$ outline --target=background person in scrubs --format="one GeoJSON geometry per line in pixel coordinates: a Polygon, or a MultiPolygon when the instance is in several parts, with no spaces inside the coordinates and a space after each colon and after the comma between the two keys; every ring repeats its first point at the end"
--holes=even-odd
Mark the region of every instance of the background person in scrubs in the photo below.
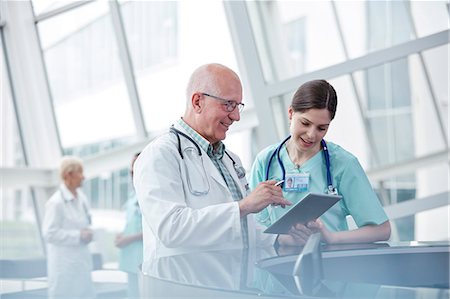
{"type": "Polygon", "coordinates": [[[90,226],[90,217],[87,198],[80,188],[84,179],[82,162],[79,158],[67,156],[62,159],[60,167],[60,176],[63,181],[57,190],[47,202],[45,206],[45,214],[43,222],[43,233],[47,246],[48,298],[95,298],[94,285],[91,278],[92,264],[92,257],[88,247],[93,238],[93,232],[90,226]]]}
{"type": "MultiPolygon", "coordinates": [[[[117,235],[115,241],[115,245],[120,248],[119,267],[120,270],[127,272],[128,278],[128,298],[139,298],[137,275],[138,271],[143,259],[143,245],[142,238],[143,240],[142,227],[142,216],[135,192],[133,191],[129,196],[128,200],[125,205],[126,209],[126,224],[122,233],[117,235]]],[[[139,155],[137,152],[133,158],[131,163],[130,174],[132,180],[133,178],[133,167],[135,161],[139,155]]]]}
{"type": "MultiPolygon", "coordinates": [[[[318,219],[305,224],[299,223],[292,227],[289,234],[278,236],[279,245],[296,245],[305,242],[312,233],[320,231],[322,235],[322,239],[329,244],[363,242],[370,242],[386,240],[390,237],[390,223],[357,158],[339,146],[331,142],[327,142],[330,158],[332,181],[338,192],[343,198],[318,219]],[[354,219],[358,228],[354,230],[348,230],[346,215],[351,215],[354,219]]],[[[337,104],[337,96],[333,87],[326,80],[314,80],[304,83],[295,93],[288,111],[291,138],[284,144],[280,152],[280,157],[285,168],[287,178],[294,177],[302,181],[302,188],[283,189],[283,196],[294,204],[304,197],[308,192],[325,193],[327,185],[326,169],[321,141],[325,136],[332,120],[335,116],[337,104]]],[[[267,166],[270,157],[279,144],[275,144],[266,148],[259,153],[252,167],[250,178],[250,187],[253,188],[265,180],[267,166]]],[[[257,215],[257,220],[264,225],[269,226],[288,210],[273,206],[268,206],[257,215]]],[[[279,180],[283,177],[281,169],[275,158],[270,166],[269,180],[279,180]]]]}

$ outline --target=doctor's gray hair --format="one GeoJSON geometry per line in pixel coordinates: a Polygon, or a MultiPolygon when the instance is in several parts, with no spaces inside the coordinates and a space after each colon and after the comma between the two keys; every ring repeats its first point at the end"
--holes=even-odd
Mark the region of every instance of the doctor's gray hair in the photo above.
{"type": "Polygon", "coordinates": [[[298,88],[293,97],[291,105],[292,109],[296,112],[304,112],[310,109],[322,109],[326,108],[330,112],[331,121],[334,117],[336,112],[337,106],[337,95],[335,90],[332,85],[325,80],[313,80],[305,83],[298,88]]]}
{"type": "Polygon", "coordinates": [[[61,160],[60,164],[59,173],[61,179],[64,180],[65,175],[71,172],[76,171],[82,168],[83,166],[83,161],[79,158],[75,156],[64,156],[61,160]]]}

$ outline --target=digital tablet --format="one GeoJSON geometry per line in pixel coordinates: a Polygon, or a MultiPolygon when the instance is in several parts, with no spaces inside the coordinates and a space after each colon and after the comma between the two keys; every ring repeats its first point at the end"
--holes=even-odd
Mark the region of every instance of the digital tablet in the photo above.
{"type": "Polygon", "coordinates": [[[287,234],[292,226],[297,223],[304,223],[317,218],[339,201],[343,197],[338,195],[333,195],[312,193],[308,193],[303,199],[290,208],[287,212],[264,231],[264,233],[281,234],[287,234]]]}

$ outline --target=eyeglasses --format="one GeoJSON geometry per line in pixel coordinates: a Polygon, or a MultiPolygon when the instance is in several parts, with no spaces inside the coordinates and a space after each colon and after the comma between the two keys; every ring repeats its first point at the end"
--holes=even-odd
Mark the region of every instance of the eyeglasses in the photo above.
{"type": "Polygon", "coordinates": [[[238,103],[234,101],[225,99],[223,98],[212,95],[205,93],[201,93],[202,95],[213,98],[213,99],[221,101],[222,103],[225,107],[227,112],[232,112],[238,107],[239,112],[243,112],[241,111],[243,110],[245,105],[242,103],[238,103]]]}

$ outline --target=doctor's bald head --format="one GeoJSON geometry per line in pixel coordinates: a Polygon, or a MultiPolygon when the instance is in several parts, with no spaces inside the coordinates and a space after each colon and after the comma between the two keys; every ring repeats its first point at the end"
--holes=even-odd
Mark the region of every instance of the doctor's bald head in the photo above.
{"type": "Polygon", "coordinates": [[[232,89],[236,92],[241,94],[242,98],[242,85],[239,76],[231,69],[221,64],[215,63],[210,64],[206,64],[199,67],[193,72],[188,82],[186,90],[186,97],[188,106],[191,104],[192,97],[196,93],[209,93],[217,95],[221,94],[221,92],[227,92],[221,89],[232,89]]]}
{"type": "Polygon", "coordinates": [[[243,107],[242,98],[242,85],[239,76],[231,69],[221,64],[214,63],[201,66],[194,71],[189,80],[186,91],[187,102],[186,110],[183,120],[190,126],[206,139],[213,144],[221,140],[225,139],[226,132],[233,122],[240,120],[240,111],[243,107]]]}

